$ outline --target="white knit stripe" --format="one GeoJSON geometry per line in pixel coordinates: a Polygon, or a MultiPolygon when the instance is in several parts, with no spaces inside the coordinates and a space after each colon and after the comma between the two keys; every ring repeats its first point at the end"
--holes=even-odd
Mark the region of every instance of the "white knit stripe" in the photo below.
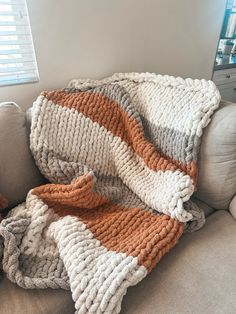
{"type": "Polygon", "coordinates": [[[75,303],[76,312],[80,314],[91,313],[102,313],[111,314],[120,312],[122,298],[126,293],[128,287],[136,284],[147,275],[146,267],[138,265],[136,257],[128,256],[124,253],[117,253],[109,250],[102,245],[86,227],[86,225],[81,222],[76,218],[71,216],[67,216],[50,225],[50,230],[57,243],[60,254],[68,273],[73,299],[75,303]]]}
{"type": "MultiPolygon", "coordinates": [[[[173,218],[177,218],[184,223],[193,217],[184,210],[183,203],[189,199],[193,192],[194,188],[192,180],[189,176],[178,170],[174,172],[170,171],[154,171],[147,167],[143,160],[119,137],[115,137],[111,132],[106,129],[77,111],[57,105],[40,96],[38,99],[38,104],[42,103],[42,115],[47,115],[47,119],[42,128],[40,123],[37,129],[33,129],[31,134],[32,142],[32,149],[35,157],[40,160],[44,160],[41,155],[45,139],[50,149],[54,149],[55,159],[57,164],[53,164],[54,157],[50,156],[46,164],[39,164],[42,173],[52,182],[55,168],[57,178],[60,174],[59,169],[71,170],[70,160],[72,155],[75,163],[84,164],[89,167],[98,175],[119,176],[126,185],[146,204],[155,210],[169,215],[173,218]],[[51,120],[54,116],[57,109],[56,121],[53,123],[63,124],[63,127],[58,128],[56,138],[55,131],[51,126],[51,120]],[[58,156],[64,157],[64,166],[58,167],[58,156]],[[67,140],[66,134],[70,134],[70,141],[67,140]],[[47,110],[49,104],[52,111],[47,110]],[[49,172],[44,172],[46,168],[49,172]],[[66,145],[67,149],[63,149],[66,145]],[[38,136],[34,133],[37,132],[38,136]]],[[[71,172],[67,176],[71,178],[71,172]]]]}
{"type": "MultiPolygon", "coordinates": [[[[40,248],[39,250],[39,245],[43,240],[43,231],[47,225],[48,222],[50,222],[50,216],[52,216],[52,212],[48,210],[48,206],[41,200],[35,195],[29,192],[26,202],[26,208],[28,208],[28,214],[30,214],[30,218],[31,220],[30,224],[27,228],[21,243],[20,249],[21,253],[28,255],[34,256],[38,254],[41,255],[40,248]]],[[[47,247],[49,251],[53,252],[56,247],[55,242],[53,247],[49,247],[47,242],[47,247]]]]}
{"type": "Polygon", "coordinates": [[[70,88],[74,88],[94,87],[102,85],[111,83],[115,83],[123,81],[131,81],[136,83],[151,82],[155,83],[159,85],[176,87],[177,88],[182,89],[187,87],[189,91],[192,91],[204,93],[207,91],[207,93],[213,96],[217,93],[219,93],[215,85],[212,81],[203,79],[199,80],[199,79],[184,78],[171,76],[167,75],[163,75],[152,73],[139,73],[133,72],[131,73],[116,73],[109,77],[100,80],[86,79],[72,79],[69,83],[67,87],[70,88]]]}
{"type": "Polygon", "coordinates": [[[168,86],[158,86],[152,82],[144,82],[141,84],[136,84],[133,82],[126,82],[122,81],[117,83],[124,88],[129,93],[132,100],[135,104],[135,106],[139,113],[152,123],[164,128],[167,127],[174,130],[185,133],[189,136],[194,134],[195,135],[202,136],[199,132],[201,128],[205,127],[209,121],[209,117],[205,117],[207,112],[218,107],[218,102],[214,99],[218,96],[216,95],[212,98],[211,93],[209,96],[209,100],[207,101],[206,95],[200,91],[190,91],[187,89],[179,89],[178,87],[168,86]],[[174,114],[175,119],[172,118],[174,114]]]}

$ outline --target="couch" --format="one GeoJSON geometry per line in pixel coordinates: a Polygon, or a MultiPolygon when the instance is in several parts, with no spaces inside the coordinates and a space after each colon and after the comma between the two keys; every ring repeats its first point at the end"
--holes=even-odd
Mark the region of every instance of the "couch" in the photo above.
{"type": "MultiPolygon", "coordinates": [[[[211,122],[204,132],[201,148],[199,152],[199,171],[198,188],[193,197],[193,201],[204,210],[206,221],[205,226],[197,232],[184,234],[175,248],[170,251],[144,280],[136,286],[129,288],[123,302],[122,314],[187,313],[236,313],[236,179],[236,104],[221,101],[220,107],[214,115],[211,122]]],[[[14,103],[1,103],[0,108],[0,191],[9,201],[9,208],[13,207],[22,202],[30,189],[45,182],[34,163],[29,147],[30,111],[25,113],[14,103]]],[[[70,291],[56,290],[25,290],[12,283],[3,275],[0,284],[0,313],[9,314],[69,314],[74,312],[74,306],[70,291]]]]}

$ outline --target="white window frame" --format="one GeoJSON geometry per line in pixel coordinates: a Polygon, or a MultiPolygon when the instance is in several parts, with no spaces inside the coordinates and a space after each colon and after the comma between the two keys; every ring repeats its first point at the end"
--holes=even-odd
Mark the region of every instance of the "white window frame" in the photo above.
{"type": "Polygon", "coordinates": [[[39,81],[39,76],[31,30],[26,0],[0,0],[0,87],[4,86],[28,83],[36,82],[39,81]]]}

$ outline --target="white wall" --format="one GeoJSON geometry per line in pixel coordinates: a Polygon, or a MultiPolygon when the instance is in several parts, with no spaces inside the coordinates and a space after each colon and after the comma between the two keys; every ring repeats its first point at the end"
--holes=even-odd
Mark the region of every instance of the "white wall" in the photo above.
{"type": "Polygon", "coordinates": [[[36,83],[9,87],[0,87],[0,101],[15,100],[25,109],[29,106],[41,90],[64,87],[71,78],[80,77],[102,78],[115,72],[138,71],[146,71],[169,74],[186,77],[201,78],[211,78],[215,54],[224,12],[225,0],[65,0],[27,0],[40,75],[40,82],[36,83]]]}

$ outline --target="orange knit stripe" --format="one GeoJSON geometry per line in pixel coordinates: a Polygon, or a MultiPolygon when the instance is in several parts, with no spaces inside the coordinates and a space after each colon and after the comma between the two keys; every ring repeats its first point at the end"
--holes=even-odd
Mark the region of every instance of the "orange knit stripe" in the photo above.
{"type": "Polygon", "coordinates": [[[142,126],[137,122],[135,118],[130,117],[127,112],[122,109],[116,102],[101,94],[88,92],[73,93],[69,93],[62,91],[53,91],[51,92],[43,92],[42,95],[56,104],[65,107],[77,110],[93,121],[103,126],[115,136],[119,137],[129,145],[144,161],[147,166],[152,170],[156,171],[161,170],[163,171],[167,170],[174,171],[178,168],[190,175],[196,182],[197,168],[196,164],[193,160],[190,164],[186,165],[179,161],[177,161],[162,155],[157,151],[154,145],[145,139],[145,135],[142,126]]]}
{"type": "Polygon", "coordinates": [[[33,193],[41,198],[45,202],[50,205],[56,205],[61,206],[65,205],[77,208],[82,207],[80,208],[85,208],[89,209],[96,208],[97,206],[106,204],[110,202],[108,198],[104,196],[102,196],[97,193],[93,191],[94,183],[94,177],[90,174],[82,176],[78,179],[73,181],[70,185],[58,184],[47,184],[39,186],[33,189],[33,193]]]}
{"type": "Polygon", "coordinates": [[[101,243],[103,246],[112,251],[125,253],[130,256],[137,257],[139,265],[145,266],[148,271],[151,271],[158,261],[176,244],[184,229],[184,224],[166,215],[158,216],[146,210],[138,208],[128,208],[122,205],[117,205],[113,204],[106,198],[93,191],[94,182],[92,175],[86,175],[68,185],[54,184],[49,184],[35,188],[32,192],[35,194],[52,208],[58,215],[63,217],[67,215],[78,217],[101,243]]]}

